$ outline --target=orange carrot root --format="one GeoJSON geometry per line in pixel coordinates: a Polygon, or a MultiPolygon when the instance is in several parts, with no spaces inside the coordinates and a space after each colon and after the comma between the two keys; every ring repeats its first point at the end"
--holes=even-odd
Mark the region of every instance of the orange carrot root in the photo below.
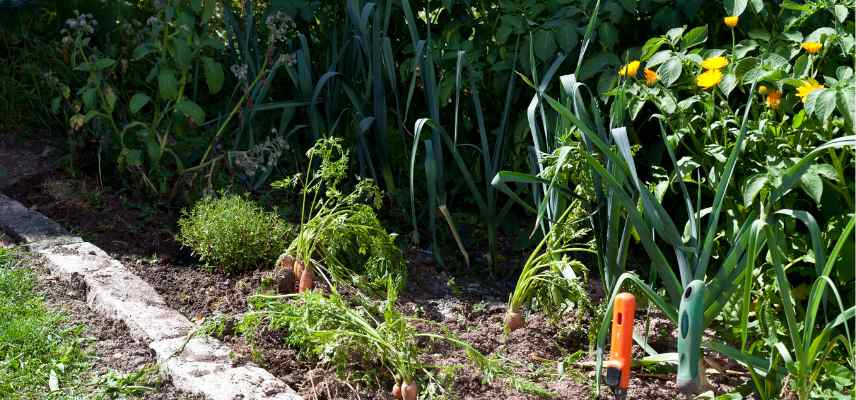
{"type": "Polygon", "coordinates": [[[299,283],[298,292],[301,293],[307,290],[312,290],[314,287],[315,275],[313,270],[311,267],[303,268],[299,283]]]}
{"type": "Polygon", "coordinates": [[[416,400],[418,396],[418,384],[414,382],[410,383],[403,382],[401,386],[402,398],[404,400],[416,400]]]}
{"type": "Polygon", "coordinates": [[[508,311],[505,317],[505,323],[507,328],[509,332],[518,329],[522,327],[524,323],[524,318],[522,313],[518,311],[508,311]]]}

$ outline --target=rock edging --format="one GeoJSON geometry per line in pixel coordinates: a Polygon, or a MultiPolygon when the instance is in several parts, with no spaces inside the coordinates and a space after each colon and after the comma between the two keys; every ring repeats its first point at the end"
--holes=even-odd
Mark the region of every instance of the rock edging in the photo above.
{"type": "Polygon", "coordinates": [[[219,340],[209,337],[192,336],[196,326],[179,312],[169,307],[152,286],[131,272],[101,249],[94,245],[70,234],[56,222],[10,198],[0,194],[0,227],[31,251],[44,257],[51,272],[64,280],[80,286],[86,293],[87,305],[101,315],[122,321],[127,325],[132,336],[145,342],[155,352],[162,372],[170,377],[176,388],[191,393],[204,395],[213,400],[303,400],[296,392],[267,371],[251,363],[234,366],[230,356],[230,348],[219,340]]]}

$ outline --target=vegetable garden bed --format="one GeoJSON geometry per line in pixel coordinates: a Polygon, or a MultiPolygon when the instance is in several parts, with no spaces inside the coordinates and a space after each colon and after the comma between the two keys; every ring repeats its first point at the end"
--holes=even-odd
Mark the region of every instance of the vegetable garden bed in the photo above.
{"type": "MultiPolygon", "coordinates": [[[[175,242],[170,215],[127,207],[130,200],[119,194],[96,190],[95,182],[71,178],[57,171],[25,179],[6,191],[9,195],[36,209],[102,248],[156,288],[171,306],[197,322],[219,318],[226,320],[226,330],[217,335],[233,348],[236,363],[246,360],[256,361],[308,399],[390,399],[391,380],[366,381],[366,370],[336,371],[336,367],[302,355],[287,344],[288,332],[264,330],[251,341],[233,331],[234,324],[248,309],[248,299],[264,288],[263,281],[270,268],[229,275],[200,266],[175,242]]],[[[423,364],[435,366],[439,376],[451,391],[452,398],[471,399],[532,399],[550,395],[559,399],[589,398],[592,393],[593,360],[588,354],[590,320],[577,320],[569,314],[556,324],[538,313],[528,317],[526,327],[507,334],[503,333],[508,284],[450,276],[437,267],[429,255],[412,249],[406,253],[409,274],[408,283],[399,298],[397,309],[403,314],[424,319],[426,323],[415,326],[418,331],[444,331],[464,340],[486,355],[499,356],[513,372],[486,384],[481,370],[467,364],[466,353],[440,342],[424,341],[423,364]]],[[[634,371],[629,396],[638,399],[655,399],[678,396],[673,373],[655,369],[634,371]]],[[[719,359],[723,373],[713,375],[712,382],[717,392],[727,391],[745,380],[738,367],[719,359]]],[[[653,309],[649,319],[642,309],[637,317],[639,330],[647,320],[648,332],[673,332],[674,326],[653,309]]],[[[665,352],[674,347],[674,336],[650,337],[650,344],[665,352]]],[[[591,280],[589,295],[601,296],[598,281],[591,280]]]]}

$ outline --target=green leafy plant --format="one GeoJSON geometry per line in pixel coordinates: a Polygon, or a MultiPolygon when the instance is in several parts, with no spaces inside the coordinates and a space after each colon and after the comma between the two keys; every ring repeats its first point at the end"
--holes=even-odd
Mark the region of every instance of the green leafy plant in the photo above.
{"type": "MultiPolygon", "coordinates": [[[[783,341],[774,333],[767,337],[770,355],[770,368],[766,372],[766,377],[750,368],[752,379],[763,398],[775,398],[780,394],[770,390],[778,385],[768,385],[769,378],[777,376],[776,366],[781,362],[788,372],[790,386],[783,389],[782,396],[789,392],[795,393],[798,399],[810,399],[826,366],[825,362],[831,358],[837,345],[843,347],[847,355],[846,362],[853,368],[856,361],[850,329],[851,321],[856,315],[856,305],[846,308],[836,286],[830,278],[831,271],[839,262],[839,254],[847,240],[851,240],[856,218],[852,218],[840,236],[828,258],[823,247],[819,247],[815,257],[815,265],[820,267],[820,273],[811,286],[806,304],[802,306],[795,302],[795,292],[788,278],[785,264],[786,260],[783,252],[784,236],[779,219],[786,217],[799,218],[806,222],[814,221],[807,213],[791,210],[779,210],[767,220],[762,228],[770,252],[787,333],[783,341]],[[826,304],[828,289],[834,296],[835,304],[840,312],[832,312],[825,323],[822,305],[826,304]],[[842,325],[845,333],[840,333],[842,325]]],[[[811,229],[813,242],[819,244],[816,227],[811,229]]]]}
{"type": "Polygon", "coordinates": [[[406,268],[401,252],[395,243],[395,234],[388,233],[377,218],[374,210],[380,208],[382,199],[379,189],[371,180],[360,180],[347,195],[340,191],[340,185],[346,176],[349,162],[348,152],[343,149],[340,138],[324,138],[319,140],[307,151],[306,174],[297,174],[289,179],[274,182],[273,186],[279,188],[298,188],[301,195],[301,222],[298,234],[285,251],[285,255],[293,258],[290,262],[296,266],[301,276],[306,269],[312,275],[317,268],[326,271],[332,279],[332,283],[346,283],[373,289],[383,288],[389,278],[399,286],[404,283],[406,268]]]}
{"type": "Polygon", "coordinates": [[[563,231],[574,227],[573,221],[568,221],[571,211],[582,209],[569,207],[529,256],[522,270],[509,300],[505,322],[506,333],[523,325],[523,308],[535,302],[539,310],[556,319],[566,310],[574,306],[583,313],[591,310],[591,302],[581,283],[586,280],[587,271],[585,265],[575,259],[568,257],[573,252],[597,253],[585,244],[573,244],[570,239],[587,236],[587,230],[575,230],[573,237],[569,238],[562,236],[563,231]]]}
{"type": "Polygon", "coordinates": [[[465,351],[468,358],[484,373],[487,380],[493,379],[502,369],[498,361],[485,356],[469,344],[454,337],[416,331],[412,324],[417,321],[402,315],[395,308],[397,293],[396,284],[388,280],[386,300],[379,307],[358,296],[354,306],[336,292],[326,296],[317,290],[283,296],[256,295],[250,299],[253,310],[245,314],[237,329],[250,337],[261,328],[288,331],[287,343],[336,367],[338,373],[364,371],[372,378],[379,378],[379,369],[384,369],[393,377],[394,387],[399,387],[401,397],[408,400],[416,399],[420,381],[425,388],[441,384],[420,357],[423,353],[419,340],[435,340],[444,341],[465,351]]]}
{"type": "Polygon", "coordinates": [[[177,239],[188,248],[207,265],[221,268],[230,273],[238,272],[273,263],[293,236],[292,228],[275,213],[265,211],[251,200],[238,195],[227,195],[218,198],[208,197],[201,200],[189,211],[185,210],[178,222],[180,230],[177,239]]]}

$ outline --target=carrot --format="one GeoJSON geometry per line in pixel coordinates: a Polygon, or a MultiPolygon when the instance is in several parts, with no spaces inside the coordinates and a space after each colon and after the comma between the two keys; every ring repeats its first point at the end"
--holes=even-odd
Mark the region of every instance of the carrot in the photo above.
{"type": "Polygon", "coordinates": [[[294,258],[288,255],[284,254],[282,255],[281,255],[277,263],[277,266],[284,269],[289,270],[293,270],[294,262],[295,262],[294,258]]]}
{"type": "Polygon", "coordinates": [[[402,390],[401,385],[400,385],[396,382],[395,382],[392,389],[391,394],[395,399],[402,399],[402,390]]]}
{"type": "Polygon", "coordinates": [[[300,280],[303,274],[303,272],[305,268],[303,261],[297,259],[293,261],[293,266],[292,268],[294,276],[296,282],[300,280]]]}
{"type": "Polygon", "coordinates": [[[418,384],[414,382],[412,383],[403,382],[401,385],[402,399],[405,400],[416,400],[418,396],[418,384]]]}
{"type": "Polygon", "coordinates": [[[313,269],[310,267],[304,267],[301,275],[299,283],[298,292],[302,293],[307,290],[313,290],[314,286],[315,275],[313,269]]]}
{"type": "Polygon", "coordinates": [[[510,332],[522,327],[524,323],[524,318],[522,312],[512,309],[507,312],[505,318],[505,324],[508,331],[510,332]]]}

